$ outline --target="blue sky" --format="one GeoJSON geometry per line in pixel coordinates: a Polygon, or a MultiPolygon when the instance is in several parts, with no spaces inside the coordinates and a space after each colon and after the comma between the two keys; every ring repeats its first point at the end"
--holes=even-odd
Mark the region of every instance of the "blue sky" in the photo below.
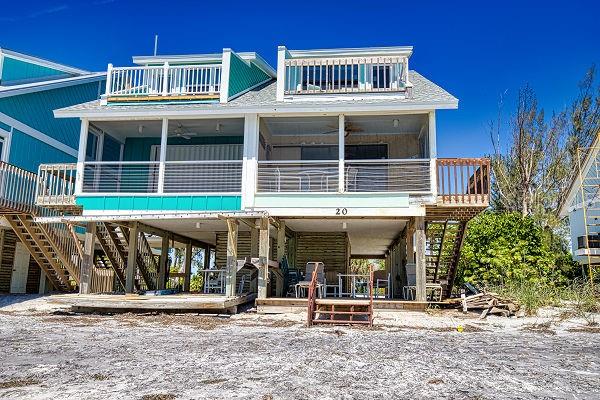
{"type": "Polygon", "coordinates": [[[592,63],[600,64],[600,37],[597,27],[600,5],[597,1],[534,2],[520,1],[487,2],[439,1],[358,1],[330,2],[305,0],[301,2],[209,1],[46,0],[3,2],[0,18],[0,46],[92,70],[104,70],[109,62],[119,66],[131,64],[131,55],[143,55],[152,53],[154,34],[159,34],[159,54],[218,52],[227,46],[239,51],[257,51],[274,66],[276,62],[276,46],[282,44],[292,49],[405,45],[415,46],[410,66],[460,99],[459,109],[438,112],[438,152],[440,156],[479,156],[490,151],[489,122],[496,119],[500,94],[505,93],[504,115],[506,120],[514,107],[516,91],[527,82],[536,90],[541,105],[549,112],[564,108],[576,94],[578,82],[592,63]]]}

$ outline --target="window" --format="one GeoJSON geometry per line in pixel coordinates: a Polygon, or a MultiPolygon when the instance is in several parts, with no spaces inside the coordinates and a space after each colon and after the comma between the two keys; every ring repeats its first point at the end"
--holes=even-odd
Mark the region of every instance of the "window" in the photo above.
{"type": "Polygon", "coordinates": [[[338,160],[338,146],[324,145],[315,145],[313,146],[305,146],[301,147],[301,160],[338,160]]]}
{"type": "Polygon", "coordinates": [[[0,161],[8,162],[9,155],[10,139],[10,132],[8,132],[2,129],[0,129],[0,161]]]}
{"type": "Polygon", "coordinates": [[[359,84],[359,69],[358,65],[352,65],[308,66],[302,67],[302,90],[336,90],[348,88],[357,88],[359,84]]]}
{"type": "Polygon", "coordinates": [[[373,88],[381,89],[386,88],[390,88],[391,84],[390,79],[390,66],[384,65],[386,66],[374,66],[372,71],[373,83],[373,88]]]}

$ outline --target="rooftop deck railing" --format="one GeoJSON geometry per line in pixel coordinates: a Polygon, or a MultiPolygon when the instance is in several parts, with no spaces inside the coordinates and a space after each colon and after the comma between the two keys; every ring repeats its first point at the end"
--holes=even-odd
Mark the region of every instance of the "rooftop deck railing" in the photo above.
{"type": "Polygon", "coordinates": [[[221,77],[221,65],[216,64],[206,65],[179,65],[171,66],[167,63],[161,66],[112,67],[109,63],[106,86],[106,97],[111,100],[159,97],[157,98],[172,97],[190,97],[194,96],[205,97],[217,97],[220,91],[221,77]]]}
{"type": "Polygon", "coordinates": [[[411,86],[408,79],[407,58],[398,56],[392,57],[356,57],[289,59],[285,59],[285,78],[284,93],[288,95],[301,94],[338,93],[396,92],[405,90],[411,86]]]}

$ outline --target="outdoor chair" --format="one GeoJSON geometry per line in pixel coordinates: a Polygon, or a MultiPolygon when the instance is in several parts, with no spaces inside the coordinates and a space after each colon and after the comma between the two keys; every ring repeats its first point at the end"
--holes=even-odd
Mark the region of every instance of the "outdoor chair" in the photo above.
{"type": "Polygon", "coordinates": [[[204,293],[212,293],[223,294],[224,284],[223,280],[224,276],[222,273],[217,270],[214,272],[208,272],[210,271],[205,272],[205,278],[204,293]]]}
{"type": "Polygon", "coordinates": [[[386,272],[385,270],[378,270],[373,272],[374,288],[374,297],[377,298],[381,297],[380,293],[380,289],[383,289],[383,298],[391,298],[391,274],[386,272]]]}
{"type": "Polygon", "coordinates": [[[288,282],[287,297],[291,297],[295,296],[295,290],[296,284],[298,284],[303,278],[298,268],[288,268],[288,282]]]}
{"type": "Polygon", "coordinates": [[[305,280],[298,282],[295,287],[296,298],[300,298],[301,293],[303,298],[305,290],[309,288],[312,278],[314,271],[317,275],[317,279],[316,288],[318,295],[318,297],[322,298],[324,293],[325,277],[324,268],[324,264],[321,262],[308,262],[306,265],[306,269],[305,280]]]}
{"type": "Polygon", "coordinates": [[[329,271],[325,273],[324,292],[324,297],[327,297],[331,295],[336,298],[339,294],[339,282],[338,273],[335,271],[329,271]]]}

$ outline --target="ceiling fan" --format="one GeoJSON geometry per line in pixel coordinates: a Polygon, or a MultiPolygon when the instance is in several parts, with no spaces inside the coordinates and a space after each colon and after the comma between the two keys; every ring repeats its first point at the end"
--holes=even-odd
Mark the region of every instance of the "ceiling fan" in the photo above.
{"type": "MultiPolygon", "coordinates": [[[[363,132],[364,130],[355,126],[350,122],[345,122],[344,127],[344,137],[348,137],[351,133],[356,133],[363,132]]],[[[320,133],[323,134],[328,134],[337,133],[338,131],[338,126],[336,125],[327,125],[327,127],[332,129],[332,130],[320,133]]]]}
{"type": "Polygon", "coordinates": [[[177,128],[176,128],[171,136],[174,137],[179,137],[188,140],[192,139],[191,138],[191,136],[195,136],[198,134],[194,132],[189,132],[181,125],[183,124],[178,124],[177,128]]]}

